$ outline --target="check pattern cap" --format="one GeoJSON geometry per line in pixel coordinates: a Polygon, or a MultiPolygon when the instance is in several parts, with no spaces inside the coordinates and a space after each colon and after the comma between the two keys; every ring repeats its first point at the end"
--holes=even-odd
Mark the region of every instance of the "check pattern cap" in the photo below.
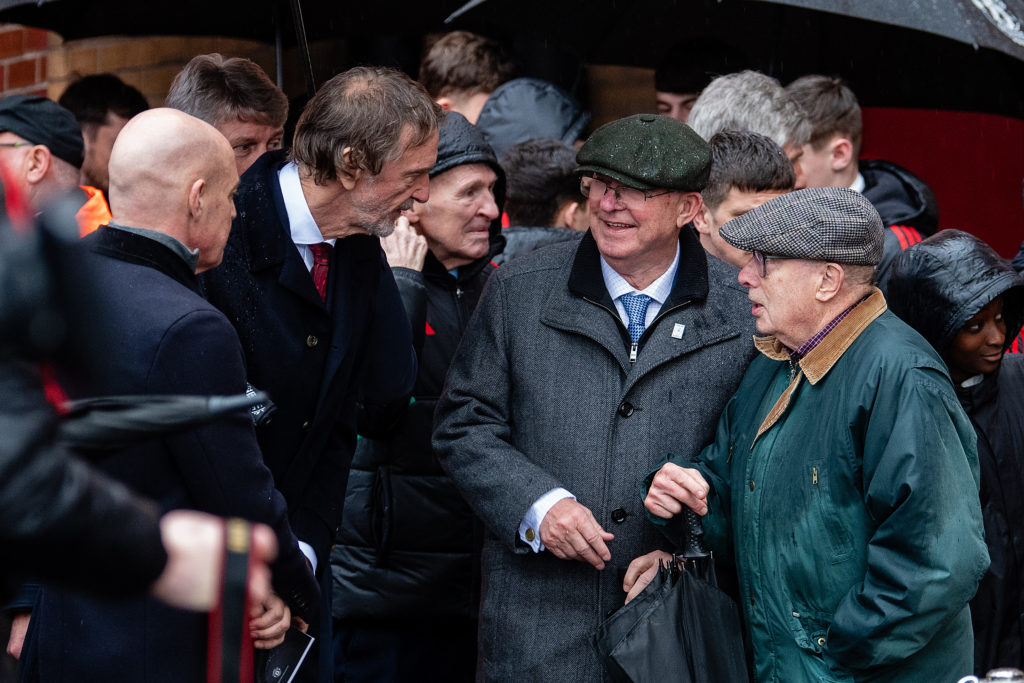
{"type": "Polygon", "coordinates": [[[883,256],[884,227],[877,211],[863,195],[847,188],[828,187],[804,189],[781,195],[724,224],[720,229],[720,236],[731,245],[745,251],[760,251],[769,255],[856,265],[877,265],[883,256]]]}
{"type": "Polygon", "coordinates": [[[704,189],[708,181],[711,163],[711,149],[707,142],[687,125],[671,117],[651,114],[638,114],[607,123],[596,130],[579,150],[577,156],[577,175],[599,173],[633,188],[646,191],[663,189],[677,191],[698,192],[704,189]]]}

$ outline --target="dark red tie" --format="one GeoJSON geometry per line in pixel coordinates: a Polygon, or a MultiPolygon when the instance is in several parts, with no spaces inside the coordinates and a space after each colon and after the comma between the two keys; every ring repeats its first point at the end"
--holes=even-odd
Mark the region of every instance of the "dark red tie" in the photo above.
{"type": "Polygon", "coordinates": [[[311,270],[311,274],[314,284],[323,301],[326,301],[326,294],[327,280],[329,268],[329,262],[332,246],[326,242],[309,245],[313,256],[314,263],[311,270]]]}

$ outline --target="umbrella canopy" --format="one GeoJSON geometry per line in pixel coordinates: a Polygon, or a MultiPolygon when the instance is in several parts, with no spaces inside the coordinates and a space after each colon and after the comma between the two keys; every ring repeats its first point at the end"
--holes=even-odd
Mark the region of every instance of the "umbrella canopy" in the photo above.
{"type": "Polygon", "coordinates": [[[653,67],[678,43],[700,39],[729,45],[744,56],[746,65],[788,82],[806,73],[840,74],[849,81],[864,106],[879,106],[974,111],[1024,118],[1024,28],[1024,0],[791,0],[561,0],[475,0],[454,13],[448,26],[489,34],[509,43],[529,41],[560,50],[585,63],[653,67]],[[1001,13],[984,11],[977,6],[1007,8],[1001,13]],[[1005,21],[992,23],[997,15],[1005,21]]]}

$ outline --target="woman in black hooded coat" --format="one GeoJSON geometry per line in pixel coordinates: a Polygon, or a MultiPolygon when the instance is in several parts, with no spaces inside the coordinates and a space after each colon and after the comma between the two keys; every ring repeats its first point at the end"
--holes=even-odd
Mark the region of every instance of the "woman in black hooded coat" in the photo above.
{"type": "Polygon", "coordinates": [[[980,496],[991,565],[971,603],[975,640],[975,672],[980,676],[992,668],[1024,666],[1024,433],[1024,357],[1018,354],[1003,355],[1024,324],[1024,279],[989,246],[971,234],[947,229],[904,251],[892,265],[887,300],[892,311],[923,335],[947,362],[960,402],[976,428],[981,476],[980,496]]]}

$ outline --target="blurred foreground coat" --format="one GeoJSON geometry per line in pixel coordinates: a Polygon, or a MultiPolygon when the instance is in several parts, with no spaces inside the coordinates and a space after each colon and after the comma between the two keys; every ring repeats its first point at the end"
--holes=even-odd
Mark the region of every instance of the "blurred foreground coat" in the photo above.
{"type": "MultiPolygon", "coordinates": [[[[981,479],[980,498],[991,567],[982,580],[971,607],[975,638],[975,671],[979,676],[996,667],[1024,668],[1024,357],[1007,353],[997,371],[985,376],[981,383],[956,387],[957,396],[977,432],[981,479]]],[[[975,236],[949,229],[934,236],[902,254],[893,265],[890,282],[890,306],[909,324],[916,329],[943,355],[956,335],[973,316],[997,296],[1002,296],[1008,348],[1024,324],[1024,281],[1009,264],[975,236]]]]}

